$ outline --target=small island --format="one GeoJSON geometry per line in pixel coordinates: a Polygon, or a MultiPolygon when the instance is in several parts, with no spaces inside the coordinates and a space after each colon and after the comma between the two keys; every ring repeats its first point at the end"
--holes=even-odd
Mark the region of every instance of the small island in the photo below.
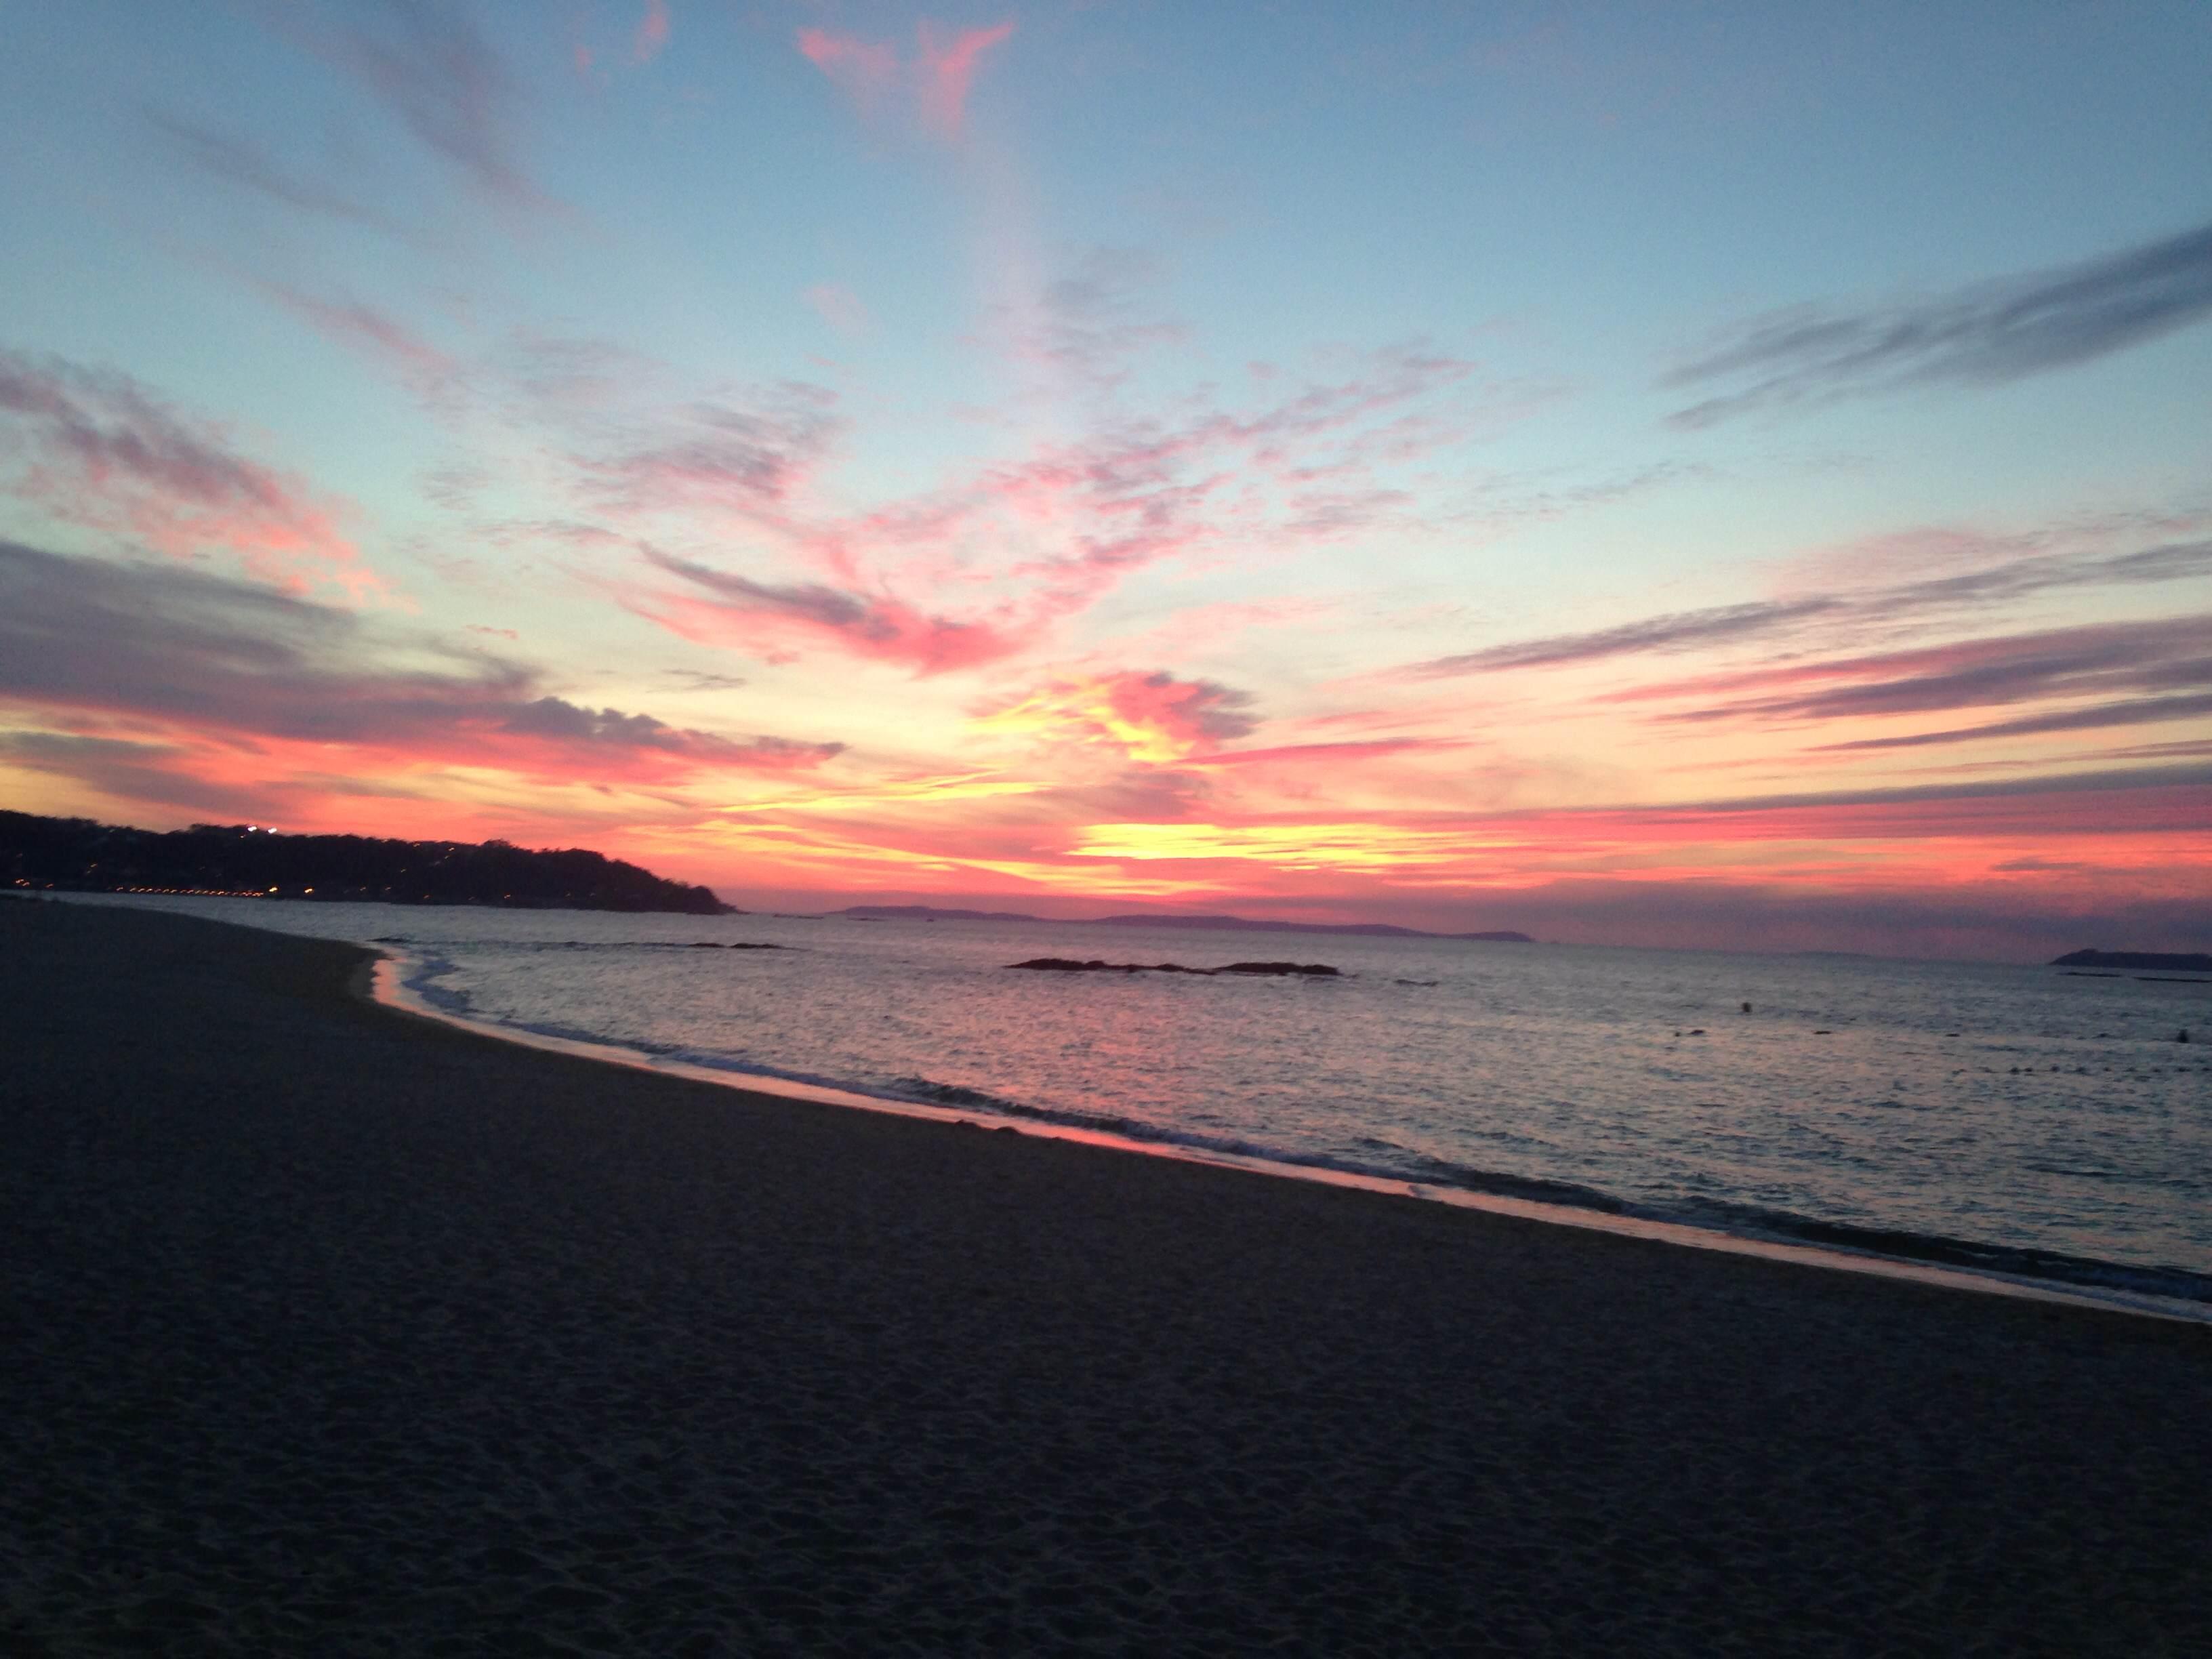
{"type": "Polygon", "coordinates": [[[479,844],[382,839],[346,835],[290,835],[246,825],[196,824],[185,830],[159,831],[0,811],[0,887],[25,890],[196,895],[293,900],[713,915],[738,914],[704,886],[683,884],[586,849],[529,850],[497,839],[479,844]]]}
{"type": "Polygon", "coordinates": [[[2063,968],[2212,973],[2212,954],[2117,951],[2082,949],[2059,957],[2047,965],[2063,968]]]}

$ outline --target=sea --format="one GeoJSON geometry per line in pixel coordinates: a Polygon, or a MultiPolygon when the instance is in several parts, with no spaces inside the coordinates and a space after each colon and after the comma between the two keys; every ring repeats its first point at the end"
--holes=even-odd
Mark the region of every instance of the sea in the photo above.
{"type": "Polygon", "coordinates": [[[1037,922],[734,915],[713,917],[108,895],[101,898],[374,946],[388,959],[380,982],[386,1000],[500,1035],[796,1097],[939,1115],[1699,1243],[1918,1269],[2212,1319],[2212,975],[1924,961],[1037,922]],[[1157,971],[1258,961],[1329,966],[1335,975],[1196,975],[1157,971]],[[1012,967],[1043,957],[1147,965],[1147,971],[1061,973],[1012,967]]]}

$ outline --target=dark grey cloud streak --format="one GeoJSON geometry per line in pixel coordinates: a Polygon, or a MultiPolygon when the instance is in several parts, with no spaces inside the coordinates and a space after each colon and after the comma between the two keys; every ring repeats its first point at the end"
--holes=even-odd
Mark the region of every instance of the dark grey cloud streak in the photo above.
{"type": "Polygon", "coordinates": [[[2185,696],[2127,700],[1968,727],[1823,745],[1827,752],[1908,748],[2012,736],[2110,728],[2212,715],[2212,693],[2185,696]]]}
{"type": "MultiPolygon", "coordinates": [[[[816,583],[767,584],[647,547],[641,550],[647,562],[702,590],[712,599],[692,601],[741,629],[749,623],[789,627],[817,639],[837,642],[853,654],[899,663],[921,676],[994,661],[1012,654],[1028,642],[1025,632],[927,613],[883,595],[871,596],[816,583]]],[[[635,599],[623,601],[640,614],[668,625],[668,620],[648,599],[635,599]]]]}
{"type": "Polygon", "coordinates": [[[125,534],[169,553],[235,552],[255,574],[297,588],[319,579],[364,592],[381,584],[360,565],[338,526],[336,506],[316,499],[307,485],[235,451],[220,428],[170,408],[148,389],[125,375],[0,348],[0,486],[58,520],[125,534]]]}
{"type": "Polygon", "coordinates": [[[1946,295],[1848,312],[1805,307],[1754,323],[1735,341],[1676,369],[1660,383],[1669,390],[1718,382],[1734,386],[1674,412],[1668,422],[1679,428],[1700,428],[1757,409],[1834,399],[1929,384],[1993,385],[2093,360],[2212,317],[2212,223],[2084,264],[2016,275],[1946,295]]]}
{"type": "Polygon", "coordinates": [[[1617,658],[1679,652],[1713,646],[1784,639],[1802,623],[1879,625],[1911,623],[2057,589],[2147,584],[2212,577],[2212,539],[2165,544],[2121,555],[2049,554],[2015,559],[1978,570],[1897,585],[1865,592],[1753,602],[1662,615],[1601,629],[1516,641],[1415,663],[1396,672],[1415,678],[1444,678],[1534,667],[1567,666],[1617,658]]]}
{"type": "Polygon", "coordinates": [[[514,130],[520,99],[514,77],[461,8],[429,0],[379,0],[336,8],[346,21],[334,24],[323,10],[261,2],[253,7],[274,32],[353,78],[380,101],[420,142],[450,162],[484,194],[511,206],[538,210],[555,205],[534,185],[516,157],[514,130]]]}
{"type": "Polygon", "coordinates": [[[259,146],[245,138],[195,124],[151,108],[145,112],[147,120],[170,140],[182,157],[218,179],[257,191],[298,210],[331,216],[396,236],[412,240],[418,233],[397,220],[367,207],[343,192],[291,173],[276,165],[259,146]]]}
{"type": "MultiPolygon", "coordinates": [[[[742,741],[610,708],[592,709],[545,693],[536,667],[434,640],[375,637],[352,612],[253,585],[208,575],[184,567],[76,558],[0,540],[0,699],[52,713],[132,717],[253,738],[396,747],[434,759],[465,759],[547,776],[624,772],[781,771],[822,764],[844,746],[764,736],[742,741]]],[[[84,750],[81,736],[19,732],[9,746],[20,758],[55,767],[84,750]]],[[[149,749],[124,757],[109,747],[94,757],[150,763],[162,751],[149,749]]]]}
{"type": "Polygon", "coordinates": [[[119,475],[164,495],[212,508],[283,514],[291,511],[283,486],[272,473],[225,448],[210,428],[196,426],[162,405],[143,387],[123,374],[91,369],[50,356],[36,356],[0,349],[0,418],[19,422],[20,453],[49,466],[60,463],[71,468],[70,482],[119,475]]]}
{"type": "Polygon", "coordinates": [[[1755,602],[1666,614],[1604,629],[1514,642],[1417,663],[1402,672],[1419,678],[1442,678],[1521,668],[1560,666],[1620,656],[1678,651],[1769,635],[1790,625],[1844,608],[1843,600],[1823,598],[1794,601],[1755,602]]]}
{"type": "Polygon", "coordinates": [[[1887,750],[2014,737],[2154,724],[2212,715],[2212,616],[2191,615],[2146,623],[2108,623],[1978,640],[1920,650],[1809,664],[1738,678],[1738,685],[1785,684],[1792,688],[1784,695],[1737,699],[1661,716],[1668,722],[1798,721],[1881,718],[2039,702],[2074,704],[1996,721],[1821,745],[1822,752],[1887,750]]]}
{"type": "Polygon", "coordinates": [[[2191,615],[2145,623],[2106,623],[1984,638],[1909,651],[1808,662],[1745,675],[1697,690],[1787,686],[1785,693],[1743,699],[1668,716],[1671,720],[1690,721],[1746,718],[1813,720],[1894,715],[2008,704],[2049,697],[2113,693],[2166,693],[2212,687],[2212,616],[2191,615]]]}

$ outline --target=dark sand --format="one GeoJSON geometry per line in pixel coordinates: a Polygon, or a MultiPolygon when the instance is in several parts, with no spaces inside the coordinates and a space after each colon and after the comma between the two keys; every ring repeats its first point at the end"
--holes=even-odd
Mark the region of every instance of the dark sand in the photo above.
{"type": "Polygon", "coordinates": [[[1030,1653],[2203,1654],[2212,1641],[2212,1329],[1999,1299],[1526,1224],[1405,1200],[742,1094],[503,1045],[365,1005],[345,994],[360,951],[137,911],[0,902],[0,1653],[1030,1653]]]}

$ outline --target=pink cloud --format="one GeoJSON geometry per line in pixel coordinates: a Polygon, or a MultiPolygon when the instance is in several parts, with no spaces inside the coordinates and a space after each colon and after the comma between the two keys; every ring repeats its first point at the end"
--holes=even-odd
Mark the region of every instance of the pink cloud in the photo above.
{"type": "Polygon", "coordinates": [[[215,549],[232,553],[257,577],[299,592],[318,580],[334,582],[358,596],[382,586],[381,580],[359,564],[355,548],[338,528],[338,507],[314,497],[304,483],[236,453],[220,428],[171,411],[143,386],[119,374],[0,350],[0,427],[14,425],[28,465],[0,483],[58,520],[131,534],[156,550],[183,558],[215,549]]]}
{"type": "Polygon", "coordinates": [[[943,137],[958,137],[963,125],[966,102],[982,54],[1008,39],[1015,30],[1011,21],[989,27],[962,31],[947,42],[940,42],[933,26],[925,21],[921,27],[921,56],[918,70],[921,80],[921,98],[924,121],[943,137]]]}
{"type": "Polygon", "coordinates": [[[696,642],[736,646],[781,659],[808,646],[830,646],[857,657],[909,667],[921,678],[1002,659],[1027,647],[1032,629],[1003,617],[966,621],[928,613],[891,596],[863,594],[821,585],[763,583],[647,550],[650,562],[706,593],[634,593],[622,596],[630,609],[696,642]]]}
{"type": "Polygon", "coordinates": [[[638,63],[649,62],[665,47],[671,33],[671,16],[666,0],[647,0],[645,14],[638,27],[633,44],[633,56],[638,63]]]}
{"type": "MultiPolygon", "coordinates": [[[[963,599],[962,650],[921,649],[930,632],[886,623],[812,632],[812,640],[880,657],[890,638],[898,657],[938,672],[1000,658],[1035,641],[1054,623],[1082,612],[1137,570],[1218,544],[1292,548],[1342,534],[1340,523],[1315,523],[1304,498],[1275,481],[1285,469],[1328,459],[1358,477],[1370,464],[1357,453],[1372,428],[1449,389],[1470,370],[1459,361],[1406,351],[1376,354],[1348,377],[1298,390],[1280,402],[1247,412],[1205,410],[1176,425],[1139,420],[1105,422],[1093,434],[985,465],[936,489],[842,517],[809,514],[800,490],[837,427],[821,398],[769,412],[725,410],[623,454],[579,459],[579,478],[596,508],[635,515],[712,508],[779,536],[845,600],[871,592],[988,594],[963,599]]],[[[753,592],[735,601],[750,616],[766,603],[753,592]]],[[[673,623],[679,611],[659,605],[643,612],[673,623]]]]}
{"type": "Polygon", "coordinates": [[[899,76],[896,56],[890,46],[810,27],[798,31],[798,50],[853,99],[864,115],[872,115],[884,94],[899,76]]]}
{"type": "MultiPolygon", "coordinates": [[[[769,569],[758,586],[842,599],[832,627],[815,598],[796,610],[761,592],[647,596],[634,608],[681,633],[781,651],[829,646],[936,672],[998,659],[1033,644],[1143,568],[1216,550],[1272,560],[1340,537],[1398,500],[1376,471],[1404,460],[1406,417],[1449,400],[1472,365],[1413,348],[1338,358],[1329,380],[1277,386],[1255,406],[1223,407],[1202,392],[1166,420],[1096,411],[1089,432],[971,465],[929,489],[842,511],[821,498],[849,422],[834,392],[799,383],[653,408],[666,394],[663,366],[610,358],[585,345],[534,348],[520,368],[492,364],[468,377],[553,464],[578,520],[607,544],[645,539],[701,548],[738,536],[797,562],[812,585],[769,569]],[[1336,483],[1325,503],[1298,481],[1324,471],[1336,483]]],[[[324,307],[315,319],[410,363],[402,342],[353,309],[324,307]]],[[[845,291],[824,285],[805,296],[833,319],[842,314],[845,291]]],[[[1444,442],[1452,422],[1421,422],[1425,441],[1444,442]]]]}
{"type": "Polygon", "coordinates": [[[990,27],[964,30],[942,40],[934,26],[926,21],[920,26],[917,57],[911,64],[902,64],[891,45],[815,27],[802,28],[796,36],[797,49],[852,98],[864,117],[874,117],[894,90],[908,91],[924,129],[941,139],[957,139],[963,129],[967,102],[983,54],[1013,34],[1014,26],[1010,21],[990,27]]]}
{"type": "Polygon", "coordinates": [[[257,283],[260,290],[331,339],[363,351],[380,361],[419,395],[433,400],[447,395],[463,377],[459,362],[383,313],[360,302],[321,301],[276,283],[257,283]]]}
{"type": "MultiPolygon", "coordinates": [[[[447,765],[484,766],[551,781],[675,782],[717,773],[782,773],[819,767],[842,752],[844,745],[763,735],[739,738],[671,725],[648,714],[580,704],[543,691],[539,671],[508,658],[449,646],[431,636],[393,637],[348,611],[180,567],[71,558],[0,540],[0,695],[65,726],[71,716],[112,717],[123,729],[204,754],[228,753],[239,773],[265,782],[302,767],[376,777],[447,765]]],[[[67,771],[79,761],[115,761],[113,747],[48,746],[48,757],[67,771]]]]}
{"type": "Polygon", "coordinates": [[[766,517],[775,522],[842,430],[831,394],[810,387],[787,386],[756,408],[721,403],[699,402],[625,450],[571,457],[576,481],[596,507],[617,514],[649,516],[677,510],[766,517]]]}

